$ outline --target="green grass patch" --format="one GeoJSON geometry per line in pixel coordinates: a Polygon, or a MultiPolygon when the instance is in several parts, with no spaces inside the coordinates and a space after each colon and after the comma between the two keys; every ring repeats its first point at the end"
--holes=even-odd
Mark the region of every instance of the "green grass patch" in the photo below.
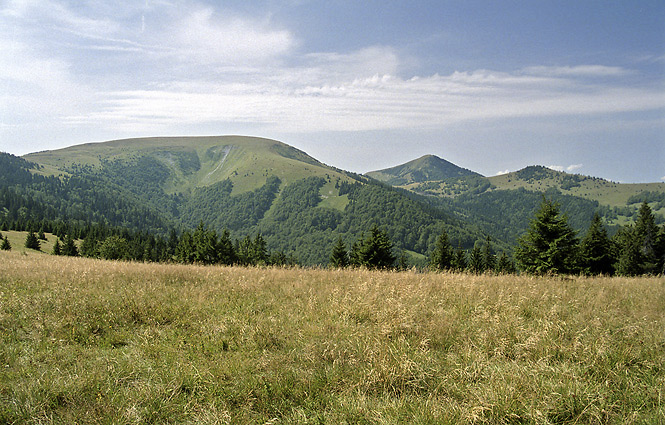
{"type": "Polygon", "coordinates": [[[665,355],[665,285],[660,278],[544,278],[403,272],[336,271],[139,264],[0,252],[0,423],[261,423],[286,424],[337,423],[422,424],[459,423],[658,423],[664,421],[665,355]]]}

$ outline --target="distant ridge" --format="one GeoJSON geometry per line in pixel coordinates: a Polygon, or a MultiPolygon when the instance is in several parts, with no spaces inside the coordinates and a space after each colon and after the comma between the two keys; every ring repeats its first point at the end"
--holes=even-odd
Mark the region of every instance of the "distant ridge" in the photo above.
{"type": "Polygon", "coordinates": [[[438,181],[453,178],[472,176],[477,176],[482,177],[480,174],[458,166],[450,162],[433,155],[426,155],[419,158],[391,168],[369,172],[366,175],[375,179],[391,185],[399,186],[430,181],[438,181]]]}

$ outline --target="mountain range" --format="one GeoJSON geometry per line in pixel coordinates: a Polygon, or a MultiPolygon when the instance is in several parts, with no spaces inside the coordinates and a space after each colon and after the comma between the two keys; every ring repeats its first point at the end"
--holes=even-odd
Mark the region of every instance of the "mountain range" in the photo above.
{"type": "Polygon", "coordinates": [[[239,136],[210,137],[162,137],[120,140],[79,145],[57,150],[32,153],[19,158],[5,153],[0,158],[0,222],[26,218],[89,221],[165,234],[170,228],[187,229],[202,223],[219,231],[227,229],[236,237],[261,232],[271,248],[292,254],[304,264],[326,264],[333,243],[340,236],[349,247],[374,223],[385,229],[397,249],[415,265],[424,262],[442,228],[446,229],[453,243],[467,249],[490,236],[497,251],[510,251],[544,196],[555,199],[569,217],[571,225],[582,233],[587,228],[594,212],[600,212],[610,229],[630,222],[643,199],[649,201],[658,219],[665,218],[665,183],[639,184],[620,184],[597,178],[559,172],[540,166],[530,166],[516,172],[488,178],[430,154],[395,167],[359,175],[329,166],[287,144],[269,139],[239,136]]]}

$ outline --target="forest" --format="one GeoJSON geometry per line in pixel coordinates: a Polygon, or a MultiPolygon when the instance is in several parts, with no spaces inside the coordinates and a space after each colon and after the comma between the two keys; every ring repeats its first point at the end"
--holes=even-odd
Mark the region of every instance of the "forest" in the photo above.
{"type": "MultiPolygon", "coordinates": [[[[101,167],[73,165],[62,176],[41,176],[39,165],[8,154],[0,154],[0,230],[28,231],[30,248],[37,247],[40,235],[51,232],[59,237],[53,254],[138,261],[252,265],[291,265],[382,268],[409,268],[503,273],[518,272],[535,273],[650,275],[662,273],[665,254],[665,227],[649,205],[659,206],[663,201],[659,193],[647,193],[633,225],[607,227],[602,220],[613,212],[592,201],[562,194],[554,189],[541,194],[523,189],[511,191],[485,191],[463,194],[453,200],[419,195],[360,176],[349,182],[322,177],[305,178],[286,185],[276,176],[268,176],[263,187],[236,195],[229,179],[185,193],[169,194],[162,189],[169,173],[162,163],[151,157],[138,157],[132,161],[101,161],[101,167]],[[343,210],[322,206],[321,188],[333,184],[339,195],[349,199],[343,210]]],[[[192,173],[198,165],[191,157],[177,158],[192,173]]],[[[638,203],[638,195],[628,201],[638,203]]]]}

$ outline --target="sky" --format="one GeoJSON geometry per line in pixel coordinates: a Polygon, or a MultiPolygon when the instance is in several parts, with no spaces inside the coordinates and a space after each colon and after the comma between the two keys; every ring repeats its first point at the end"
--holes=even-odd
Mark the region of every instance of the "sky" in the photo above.
{"type": "Polygon", "coordinates": [[[137,0],[128,1],[0,0],[0,150],[17,155],[85,143],[135,137],[240,134],[276,139],[296,147],[327,164],[359,173],[395,166],[429,153],[488,176],[536,165],[623,182],[665,182],[665,3],[661,0],[604,1],[490,0],[392,1],[295,0],[223,1],[137,0]]]}

